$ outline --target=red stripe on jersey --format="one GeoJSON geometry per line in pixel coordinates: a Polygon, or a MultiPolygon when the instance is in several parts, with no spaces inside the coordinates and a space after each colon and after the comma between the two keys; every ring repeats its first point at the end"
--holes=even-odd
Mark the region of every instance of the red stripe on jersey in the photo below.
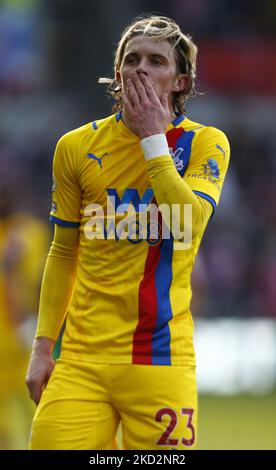
{"type": "Polygon", "coordinates": [[[174,128],[170,130],[166,133],[167,140],[168,142],[168,146],[174,150],[176,149],[177,140],[178,140],[181,135],[185,132],[183,128],[182,127],[180,128],[174,128]]]}
{"type": "Polygon", "coordinates": [[[161,244],[149,247],[145,267],[144,276],[139,287],[139,319],[137,327],[133,337],[133,353],[132,351],[133,364],[152,364],[152,345],[153,333],[156,327],[157,313],[157,296],[155,278],[155,272],[160,259],[160,250],[161,244]]]}

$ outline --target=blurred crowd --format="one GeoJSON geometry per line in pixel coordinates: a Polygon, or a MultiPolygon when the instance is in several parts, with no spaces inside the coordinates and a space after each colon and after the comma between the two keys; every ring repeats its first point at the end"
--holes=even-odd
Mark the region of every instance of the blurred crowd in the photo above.
{"type": "Polygon", "coordinates": [[[187,103],[187,113],[193,120],[221,128],[229,137],[232,153],[230,168],[219,207],[205,234],[193,277],[194,292],[193,311],[195,317],[238,316],[244,317],[259,316],[276,317],[276,298],[274,291],[276,276],[276,139],[275,135],[276,75],[274,54],[276,35],[276,1],[190,0],[116,2],[57,0],[0,0],[0,106],[1,110],[0,147],[0,400],[0,448],[25,448],[26,433],[20,423],[29,423],[32,413],[22,386],[30,345],[29,325],[35,323],[42,272],[50,242],[52,229],[47,222],[51,198],[51,161],[56,141],[65,132],[84,123],[109,114],[112,104],[105,96],[105,90],[97,82],[98,77],[112,74],[113,52],[122,30],[132,18],[143,12],[156,12],[172,16],[178,21],[184,31],[192,35],[199,48],[198,88],[203,94],[187,103]],[[17,416],[18,427],[8,431],[4,416],[17,416]],[[4,372],[14,367],[15,372],[9,383],[4,372]],[[16,396],[20,396],[20,413],[16,396]]]}

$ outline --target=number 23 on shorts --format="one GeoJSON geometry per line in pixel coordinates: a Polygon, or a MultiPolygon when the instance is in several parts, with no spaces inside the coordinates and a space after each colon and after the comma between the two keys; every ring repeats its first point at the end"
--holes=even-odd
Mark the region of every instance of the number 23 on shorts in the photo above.
{"type": "Polygon", "coordinates": [[[191,447],[195,441],[195,428],[193,422],[194,409],[190,408],[182,408],[181,413],[183,416],[182,420],[187,415],[187,419],[186,428],[189,430],[190,434],[189,438],[181,437],[181,443],[180,439],[170,438],[170,436],[176,427],[178,423],[178,416],[175,410],[168,408],[161,408],[156,414],[154,419],[158,422],[162,422],[164,416],[169,416],[170,420],[165,430],[161,436],[158,440],[156,444],[161,446],[177,446],[181,444],[187,447],[191,447]]]}

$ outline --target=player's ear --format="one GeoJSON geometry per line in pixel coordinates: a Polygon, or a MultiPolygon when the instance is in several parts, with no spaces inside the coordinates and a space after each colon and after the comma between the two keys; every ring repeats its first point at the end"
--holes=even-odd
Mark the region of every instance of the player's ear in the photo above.
{"type": "Polygon", "coordinates": [[[189,83],[189,79],[188,75],[184,74],[178,74],[175,80],[175,84],[173,90],[174,92],[178,92],[183,91],[187,88],[189,83]]]}
{"type": "Polygon", "coordinates": [[[121,83],[122,82],[121,75],[119,70],[116,70],[116,79],[118,83],[121,83]]]}
{"type": "Polygon", "coordinates": [[[116,91],[117,92],[122,90],[122,79],[121,74],[119,70],[116,70],[115,76],[116,78],[116,84],[115,82],[116,88],[115,86],[114,91],[116,91]]]}

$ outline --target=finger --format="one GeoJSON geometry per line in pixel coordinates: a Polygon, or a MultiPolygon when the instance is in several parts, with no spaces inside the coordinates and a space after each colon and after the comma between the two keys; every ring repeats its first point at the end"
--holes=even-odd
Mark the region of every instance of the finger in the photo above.
{"type": "Polygon", "coordinates": [[[42,391],[42,386],[38,384],[37,384],[30,388],[30,396],[33,401],[38,405],[39,402],[41,397],[42,391]]]}
{"type": "Polygon", "coordinates": [[[133,107],[136,108],[140,105],[140,101],[135,87],[131,79],[128,79],[127,81],[128,89],[127,87],[127,92],[126,94],[128,99],[133,107]]]}
{"type": "Polygon", "coordinates": [[[126,94],[127,93],[122,93],[122,99],[124,104],[124,108],[128,111],[134,112],[133,111],[134,109],[129,99],[126,94]]]}
{"type": "Polygon", "coordinates": [[[53,371],[54,367],[54,364],[53,367],[47,372],[44,383],[42,390],[47,385],[53,371]]]}
{"type": "Polygon", "coordinates": [[[149,101],[148,97],[144,84],[141,79],[140,76],[143,74],[139,74],[135,73],[132,77],[133,83],[135,88],[141,105],[147,104],[149,101]]]}
{"type": "Polygon", "coordinates": [[[159,104],[160,102],[159,98],[156,92],[154,87],[151,82],[145,74],[140,74],[140,79],[141,81],[144,85],[145,90],[150,101],[154,104],[159,104]]]}

